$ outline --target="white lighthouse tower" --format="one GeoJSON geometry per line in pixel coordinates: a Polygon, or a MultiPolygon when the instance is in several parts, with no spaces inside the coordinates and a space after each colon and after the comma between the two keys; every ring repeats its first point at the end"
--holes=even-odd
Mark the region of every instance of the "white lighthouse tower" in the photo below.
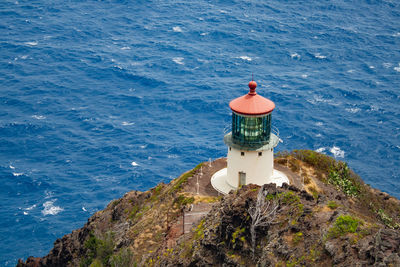
{"type": "Polygon", "coordinates": [[[245,95],[237,98],[231,101],[229,105],[232,111],[232,132],[228,133],[224,138],[224,142],[228,147],[227,164],[227,168],[221,169],[212,176],[211,181],[212,186],[220,193],[227,194],[230,190],[234,190],[245,184],[254,184],[261,185],[271,183],[281,186],[284,182],[289,183],[287,176],[285,174],[274,169],[273,150],[279,142],[276,130],[274,134],[271,130],[271,114],[275,107],[274,102],[257,94],[256,89],[257,85],[255,81],[251,81],[249,84],[250,91],[245,95]]]}

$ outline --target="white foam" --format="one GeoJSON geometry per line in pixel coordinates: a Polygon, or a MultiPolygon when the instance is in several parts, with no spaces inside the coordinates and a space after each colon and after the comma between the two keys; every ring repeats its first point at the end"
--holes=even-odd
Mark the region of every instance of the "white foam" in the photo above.
{"type": "Polygon", "coordinates": [[[371,69],[375,69],[375,67],[371,65],[368,67],[371,69]]]}
{"type": "Polygon", "coordinates": [[[318,126],[323,126],[323,122],[316,122],[315,125],[318,126]]]}
{"type": "Polygon", "coordinates": [[[46,189],[45,194],[45,199],[47,199],[53,197],[54,193],[51,191],[47,191],[46,189]]]}
{"type": "Polygon", "coordinates": [[[332,102],[334,101],[328,99],[324,99],[322,96],[318,95],[314,95],[313,98],[314,99],[307,99],[306,101],[314,105],[320,103],[325,103],[335,106],[339,105],[340,104],[336,102],[332,102]]]}
{"type": "Polygon", "coordinates": [[[27,208],[24,209],[26,210],[31,210],[35,208],[36,206],[36,204],[33,205],[27,208]]]}
{"type": "Polygon", "coordinates": [[[182,28],[178,26],[174,26],[176,27],[173,27],[173,31],[176,32],[183,32],[182,28]]]}
{"type": "Polygon", "coordinates": [[[301,77],[303,78],[307,78],[309,76],[306,74],[302,74],[301,77]]]}
{"type": "Polygon", "coordinates": [[[382,65],[384,66],[382,67],[389,68],[393,65],[390,63],[383,63],[382,65]]]}
{"type": "Polygon", "coordinates": [[[373,111],[378,111],[379,109],[379,107],[375,105],[371,105],[370,110],[373,111]]]}
{"type": "Polygon", "coordinates": [[[44,203],[43,204],[44,209],[42,210],[42,214],[46,216],[47,215],[55,215],[64,210],[60,207],[59,206],[55,206],[54,203],[57,200],[50,200],[52,201],[47,201],[44,203]]]}
{"type": "Polygon", "coordinates": [[[292,59],[299,59],[302,57],[300,55],[296,53],[293,53],[290,55],[292,59]]]}
{"type": "Polygon", "coordinates": [[[30,116],[35,119],[42,120],[46,118],[45,116],[39,115],[32,115],[34,116],[30,116]]]}
{"type": "Polygon", "coordinates": [[[33,41],[29,42],[25,42],[25,44],[30,46],[34,46],[38,45],[38,42],[36,41],[33,41]]]}
{"type": "Polygon", "coordinates": [[[11,165],[9,165],[10,170],[11,169],[15,169],[15,167],[11,165]]]}
{"type": "Polygon", "coordinates": [[[326,149],[325,147],[322,147],[315,150],[315,151],[319,153],[323,153],[326,149]]]}
{"type": "Polygon", "coordinates": [[[210,34],[206,32],[204,32],[199,34],[202,36],[204,36],[210,34]]]}
{"type": "Polygon", "coordinates": [[[348,112],[352,113],[356,113],[360,111],[360,108],[346,108],[345,110],[348,112]]]}
{"type": "Polygon", "coordinates": [[[13,172],[12,174],[17,177],[22,175],[25,173],[19,173],[13,172]]]}
{"type": "Polygon", "coordinates": [[[141,145],[141,146],[139,147],[143,149],[147,147],[147,145],[141,145]]]}
{"type": "Polygon", "coordinates": [[[319,54],[321,53],[317,53],[313,56],[315,56],[315,58],[321,59],[325,59],[326,57],[326,56],[319,54]]]}
{"type": "Polygon", "coordinates": [[[133,161],[132,160],[131,165],[135,167],[136,166],[137,166],[139,165],[135,162],[133,161]]]}
{"type": "Polygon", "coordinates": [[[128,122],[124,121],[122,123],[123,126],[128,126],[136,124],[133,122],[128,122]]]}
{"type": "Polygon", "coordinates": [[[252,58],[248,56],[240,56],[239,58],[243,60],[252,61],[252,58]]]}
{"type": "Polygon", "coordinates": [[[123,47],[122,46],[121,50],[130,50],[131,48],[127,46],[123,47]]]}
{"type": "Polygon", "coordinates": [[[395,71],[400,72],[400,64],[399,62],[399,66],[393,68],[395,71]]]}
{"type": "Polygon", "coordinates": [[[87,212],[87,209],[83,206],[82,205],[82,210],[86,212],[87,212]]]}
{"type": "Polygon", "coordinates": [[[184,61],[183,63],[184,58],[182,57],[175,57],[171,60],[173,60],[174,63],[175,61],[175,63],[180,65],[184,65],[184,61]]]}
{"type": "Polygon", "coordinates": [[[400,32],[398,32],[392,35],[394,37],[400,37],[400,32]]]}
{"type": "Polygon", "coordinates": [[[338,147],[334,146],[330,149],[330,152],[334,155],[335,159],[337,157],[344,158],[344,156],[345,152],[338,147]]]}
{"type": "Polygon", "coordinates": [[[28,215],[28,212],[24,211],[23,213],[24,215],[28,215]]]}

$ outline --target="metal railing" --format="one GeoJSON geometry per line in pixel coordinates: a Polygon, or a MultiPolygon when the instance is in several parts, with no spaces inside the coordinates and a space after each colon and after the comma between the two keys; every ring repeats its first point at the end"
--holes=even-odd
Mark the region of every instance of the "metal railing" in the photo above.
{"type": "Polygon", "coordinates": [[[277,127],[273,126],[271,128],[272,133],[275,134],[279,139],[280,132],[279,134],[279,129],[277,127]]]}

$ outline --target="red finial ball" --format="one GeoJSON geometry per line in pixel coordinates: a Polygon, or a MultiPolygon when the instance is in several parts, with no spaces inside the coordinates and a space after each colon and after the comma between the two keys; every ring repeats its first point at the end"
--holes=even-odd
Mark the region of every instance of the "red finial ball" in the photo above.
{"type": "Polygon", "coordinates": [[[250,81],[248,85],[250,89],[250,91],[255,91],[256,87],[257,87],[257,83],[254,81],[250,81]]]}

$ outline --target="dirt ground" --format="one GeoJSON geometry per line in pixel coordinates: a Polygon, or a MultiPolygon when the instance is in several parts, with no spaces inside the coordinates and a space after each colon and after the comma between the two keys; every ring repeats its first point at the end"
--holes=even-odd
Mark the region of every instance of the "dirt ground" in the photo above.
{"type": "MultiPolygon", "coordinates": [[[[194,194],[197,194],[197,182],[199,189],[198,191],[200,196],[217,196],[220,194],[211,186],[211,179],[212,175],[221,169],[227,167],[227,163],[226,158],[219,158],[214,161],[210,162],[205,162],[199,170],[193,176],[189,178],[187,183],[183,190],[183,191],[194,194]]],[[[291,171],[287,166],[276,163],[274,163],[274,168],[286,174],[289,179],[289,183],[301,189],[303,188],[303,184],[302,179],[299,175],[291,171]]]]}
{"type": "Polygon", "coordinates": [[[199,195],[206,196],[212,196],[214,197],[220,194],[212,187],[211,182],[211,178],[214,173],[227,166],[226,158],[220,158],[210,162],[205,162],[199,170],[193,176],[189,178],[187,183],[183,190],[183,191],[194,194],[197,194],[197,182],[199,183],[198,188],[199,186],[199,195]]]}

